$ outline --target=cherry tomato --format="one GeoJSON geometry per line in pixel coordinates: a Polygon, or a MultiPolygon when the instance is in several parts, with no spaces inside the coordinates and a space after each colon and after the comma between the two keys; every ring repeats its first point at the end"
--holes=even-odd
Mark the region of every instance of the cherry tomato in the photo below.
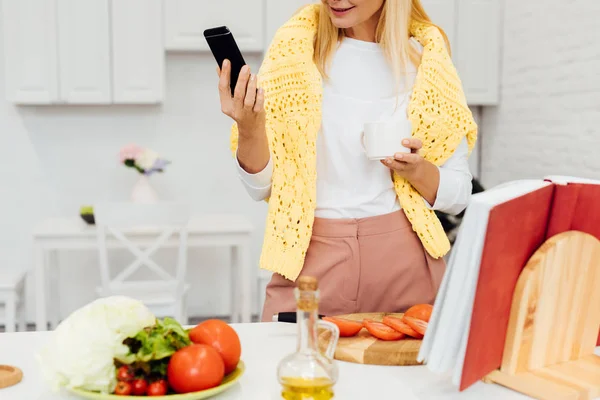
{"type": "Polygon", "coordinates": [[[133,380],[134,379],[134,375],[132,370],[129,366],[123,365],[118,369],[117,374],[117,380],[119,381],[123,381],[128,382],[133,380]]]}
{"type": "Polygon", "coordinates": [[[418,339],[422,339],[423,335],[419,333],[412,328],[407,324],[400,318],[392,316],[385,316],[382,322],[386,325],[394,329],[399,332],[403,333],[408,336],[418,339]]]}
{"type": "Polygon", "coordinates": [[[373,336],[377,338],[382,340],[387,341],[399,340],[405,337],[405,334],[397,331],[382,323],[366,319],[363,322],[364,326],[369,332],[373,336]]]}
{"type": "Polygon", "coordinates": [[[415,318],[404,315],[402,321],[404,322],[417,332],[420,334],[425,335],[428,324],[428,322],[415,318]]]}
{"type": "Polygon", "coordinates": [[[128,396],[132,394],[132,385],[128,382],[122,381],[118,381],[114,393],[117,395],[124,395],[128,396]]]}
{"type": "Polygon", "coordinates": [[[171,356],[167,369],[167,376],[169,385],[178,393],[186,393],[204,390],[217,386],[221,383],[224,377],[225,366],[222,358],[217,351],[211,346],[203,344],[193,344],[180,349],[171,356]]]}
{"type": "Polygon", "coordinates": [[[415,318],[427,322],[429,322],[433,310],[433,306],[429,304],[419,304],[411,307],[404,313],[404,316],[415,318]]]}
{"type": "Polygon", "coordinates": [[[240,359],[241,353],[241,345],[239,337],[235,330],[225,322],[220,320],[213,319],[201,322],[189,332],[190,339],[193,343],[200,344],[205,344],[213,347],[220,355],[223,359],[225,367],[225,375],[227,375],[236,369],[240,359]]]}
{"type": "Polygon", "coordinates": [[[148,384],[146,380],[144,379],[137,379],[132,382],[132,394],[138,396],[145,395],[148,389],[148,384]]]}
{"type": "Polygon", "coordinates": [[[333,323],[338,326],[340,333],[340,337],[351,337],[356,335],[363,328],[363,324],[360,322],[338,317],[323,317],[323,320],[333,323]]]}
{"type": "Polygon", "coordinates": [[[147,392],[147,396],[163,396],[167,394],[168,389],[168,385],[166,380],[162,379],[157,381],[151,382],[148,386],[147,392]]]}

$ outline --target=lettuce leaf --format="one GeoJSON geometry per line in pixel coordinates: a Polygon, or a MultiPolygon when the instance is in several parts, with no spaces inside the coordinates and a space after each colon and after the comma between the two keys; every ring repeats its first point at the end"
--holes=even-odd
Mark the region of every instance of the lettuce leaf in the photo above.
{"type": "Polygon", "coordinates": [[[147,374],[155,374],[162,375],[166,374],[166,368],[170,356],[178,350],[191,344],[188,334],[185,330],[176,320],[167,317],[162,320],[158,319],[155,325],[146,328],[140,331],[133,337],[126,338],[123,342],[129,349],[129,353],[123,357],[117,358],[118,364],[126,364],[130,365],[136,369],[142,370],[147,374]]]}

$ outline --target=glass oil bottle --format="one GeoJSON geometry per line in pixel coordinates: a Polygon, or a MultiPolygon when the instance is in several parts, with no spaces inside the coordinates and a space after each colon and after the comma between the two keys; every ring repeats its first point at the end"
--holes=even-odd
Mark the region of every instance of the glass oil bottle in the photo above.
{"type": "Polygon", "coordinates": [[[338,379],[338,367],[334,360],[334,355],[339,337],[339,328],[334,324],[318,319],[318,307],[319,295],[317,279],[312,277],[300,277],[297,282],[297,286],[294,290],[297,303],[297,326],[298,332],[296,352],[292,353],[281,360],[278,366],[278,380],[282,387],[282,398],[286,400],[328,400],[334,398],[334,392],[333,388],[338,379]],[[318,328],[324,330],[321,338],[326,339],[329,332],[327,349],[322,352],[318,339],[318,328]]]}

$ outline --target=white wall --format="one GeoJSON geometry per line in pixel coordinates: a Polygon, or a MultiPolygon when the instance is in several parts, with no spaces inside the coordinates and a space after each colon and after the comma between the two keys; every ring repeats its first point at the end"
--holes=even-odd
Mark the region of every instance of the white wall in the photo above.
{"type": "Polygon", "coordinates": [[[484,184],[490,186],[509,180],[521,178],[538,178],[547,174],[564,174],[595,178],[600,177],[600,42],[598,34],[598,17],[600,13],[600,1],[592,0],[565,1],[561,0],[505,0],[501,88],[501,103],[499,107],[484,108],[482,127],[482,176],[484,184]]]}
{"type": "MultiPolygon", "coordinates": [[[[164,199],[191,200],[197,212],[237,212],[248,216],[256,227],[252,258],[258,263],[267,205],[253,202],[246,194],[236,176],[229,148],[230,119],[221,114],[216,87],[215,62],[211,55],[185,54],[168,55],[166,69],[166,100],[162,106],[132,106],[16,107],[5,101],[3,52],[0,38],[0,156],[0,268],[16,268],[5,260],[15,257],[27,267],[31,261],[31,232],[36,223],[44,218],[54,216],[78,216],[79,206],[107,199],[126,199],[136,178],[136,173],[118,164],[116,156],[121,146],[130,142],[151,147],[173,161],[164,175],[151,178],[157,190],[164,199]]],[[[228,261],[228,253],[223,250],[207,250],[190,253],[190,282],[193,286],[190,306],[192,314],[213,315],[227,314],[229,307],[229,274],[222,268],[228,261]]],[[[63,316],[94,298],[93,291],[99,280],[95,252],[60,253],[61,312],[63,316]]],[[[247,56],[247,61],[255,70],[260,62],[260,55],[247,56]]],[[[33,316],[31,306],[29,316],[33,316]]]]}

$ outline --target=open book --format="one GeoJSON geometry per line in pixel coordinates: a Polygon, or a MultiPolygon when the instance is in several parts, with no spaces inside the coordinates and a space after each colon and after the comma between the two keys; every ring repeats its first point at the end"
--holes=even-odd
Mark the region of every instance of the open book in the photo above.
{"type": "Polygon", "coordinates": [[[420,350],[419,361],[425,362],[431,371],[441,373],[452,371],[452,382],[462,391],[501,365],[514,288],[522,270],[533,253],[549,238],[559,233],[571,230],[586,232],[600,238],[600,181],[562,176],[551,176],[541,180],[526,180],[510,182],[474,195],[467,209],[451,253],[446,272],[437,296],[430,322],[420,350]]]}

